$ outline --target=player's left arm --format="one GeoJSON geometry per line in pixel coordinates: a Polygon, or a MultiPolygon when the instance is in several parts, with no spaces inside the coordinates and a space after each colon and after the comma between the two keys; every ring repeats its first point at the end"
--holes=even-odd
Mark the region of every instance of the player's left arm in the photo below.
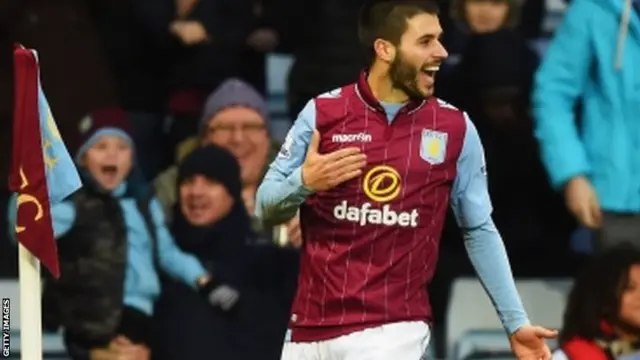
{"type": "Polygon", "coordinates": [[[509,262],[502,239],[491,218],[492,206],[488,190],[484,151],[476,128],[465,113],[466,131],[463,145],[457,166],[457,174],[451,194],[451,203],[458,225],[463,229],[466,249],[479,278],[496,309],[503,326],[508,333],[512,334],[529,322],[514,282],[509,262]]]}

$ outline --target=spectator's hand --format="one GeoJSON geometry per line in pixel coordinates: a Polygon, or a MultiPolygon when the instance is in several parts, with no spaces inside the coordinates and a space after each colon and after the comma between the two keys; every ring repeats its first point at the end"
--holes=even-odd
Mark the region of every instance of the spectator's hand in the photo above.
{"type": "Polygon", "coordinates": [[[515,333],[510,336],[511,347],[515,355],[518,360],[551,360],[551,352],[545,341],[547,339],[554,339],[557,335],[557,331],[544,328],[538,326],[526,325],[517,330],[515,333]]]}
{"type": "Polygon", "coordinates": [[[200,22],[196,21],[181,21],[175,21],[171,24],[170,29],[171,33],[175,35],[186,45],[194,45],[202,43],[209,41],[208,35],[206,30],[200,22]]]}
{"type": "Polygon", "coordinates": [[[219,307],[224,310],[227,311],[231,310],[236,304],[240,297],[239,291],[227,285],[219,284],[214,280],[208,276],[198,279],[198,286],[200,292],[212,306],[219,307]]]}
{"type": "Polygon", "coordinates": [[[149,356],[148,350],[144,346],[133,344],[130,340],[123,336],[119,336],[112,340],[107,348],[92,349],[90,352],[90,360],[148,360],[149,356]]]}
{"type": "Polygon", "coordinates": [[[599,228],[601,226],[602,216],[601,211],[595,190],[589,181],[584,176],[578,176],[571,179],[567,184],[565,188],[565,197],[566,205],[571,212],[579,222],[584,226],[591,229],[599,228]]]}
{"type": "Polygon", "coordinates": [[[211,304],[215,306],[219,307],[225,311],[231,310],[236,304],[240,296],[239,292],[232,288],[226,285],[221,285],[213,289],[209,294],[208,299],[211,304]]]}
{"type": "Polygon", "coordinates": [[[320,133],[315,129],[302,167],[302,179],[304,186],[313,191],[325,191],[333,188],[347,181],[355,178],[361,175],[363,167],[366,165],[366,155],[361,153],[360,148],[354,147],[344,148],[328,154],[321,154],[318,152],[320,140],[320,133]]]}
{"type": "Polygon", "coordinates": [[[268,52],[273,51],[279,42],[279,38],[277,32],[272,29],[266,28],[261,28],[253,31],[249,36],[247,40],[247,44],[256,51],[261,52],[268,52]]]}
{"type": "Polygon", "coordinates": [[[288,243],[294,247],[299,249],[302,244],[302,235],[300,227],[299,214],[295,214],[297,215],[286,223],[287,229],[288,243]]]}

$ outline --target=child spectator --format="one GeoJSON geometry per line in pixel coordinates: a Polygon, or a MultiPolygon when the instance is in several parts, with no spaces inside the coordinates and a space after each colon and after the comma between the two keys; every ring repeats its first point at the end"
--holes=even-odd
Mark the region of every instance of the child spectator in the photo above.
{"type": "MultiPolygon", "coordinates": [[[[196,258],[178,249],[165,225],[161,208],[157,201],[136,178],[132,141],[125,113],[118,109],[107,109],[92,113],[81,122],[80,127],[83,142],[75,158],[85,185],[66,201],[51,208],[55,235],[58,240],[61,275],[59,279],[46,281],[43,297],[43,322],[48,331],[63,327],[65,344],[71,358],[75,360],[128,358],[134,360],[149,360],[149,346],[150,318],[154,309],[154,303],[160,292],[159,272],[163,272],[187,284],[194,290],[199,290],[213,306],[231,307],[238,297],[222,297],[205,269],[196,258]]],[[[10,229],[15,225],[15,211],[10,211],[10,229]]]]}
{"type": "Polygon", "coordinates": [[[610,249],[594,260],[587,270],[576,282],[570,294],[565,312],[563,328],[559,337],[560,349],[554,353],[553,360],[609,360],[638,359],[640,355],[640,251],[627,244],[610,249]]]}

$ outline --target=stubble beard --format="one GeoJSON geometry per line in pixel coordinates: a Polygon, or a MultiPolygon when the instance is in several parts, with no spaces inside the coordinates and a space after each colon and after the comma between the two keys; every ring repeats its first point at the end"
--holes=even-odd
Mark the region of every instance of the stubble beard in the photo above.
{"type": "Polygon", "coordinates": [[[419,74],[419,70],[406,63],[400,52],[390,65],[389,74],[393,87],[404,92],[410,99],[424,99],[430,96],[432,94],[425,94],[420,90],[417,82],[417,78],[419,74]]]}

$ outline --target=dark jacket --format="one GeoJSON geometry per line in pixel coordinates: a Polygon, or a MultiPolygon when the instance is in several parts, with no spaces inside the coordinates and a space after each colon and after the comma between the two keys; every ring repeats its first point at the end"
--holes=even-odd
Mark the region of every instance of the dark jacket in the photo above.
{"type": "Polygon", "coordinates": [[[180,210],[180,202],[176,206],[172,230],[177,244],[185,251],[197,256],[208,269],[217,283],[230,286],[238,290],[240,294],[240,300],[231,311],[226,312],[209,304],[204,297],[175,282],[166,281],[163,293],[155,308],[156,333],[153,351],[155,360],[201,360],[204,353],[218,360],[270,359],[278,360],[288,317],[288,306],[273,286],[281,275],[277,270],[281,265],[271,246],[256,247],[256,236],[251,227],[251,220],[241,196],[241,184],[239,167],[233,155],[211,146],[195,150],[182,162],[178,171],[178,184],[195,175],[203,175],[224,185],[234,200],[234,205],[228,214],[210,226],[195,226],[190,224],[180,210]]]}
{"type": "Polygon", "coordinates": [[[281,343],[284,335],[288,310],[268,286],[260,286],[259,281],[270,277],[263,272],[273,272],[268,268],[256,269],[257,250],[249,245],[253,236],[246,212],[241,201],[231,215],[212,228],[200,229],[184,225],[180,212],[176,213],[174,232],[176,241],[181,248],[197,256],[210,269],[217,282],[230,285],[240,291],[240,300],[234,309],[228,312],[212,307],[204,297],[181,284],[170,281],[165,282],[162,294],[155,309],[156,332],[153,351],[155,360],[200,360],[205,353],[219,360],[279,359],[281,343]]]}
{"type": "MultiPolygon", "coordinates": [[[[164,113],[168,94],[168,69],[171,59],[168,39],[158,35],[157,22],[162,18],[156,9],[151,8],[142,0],[116,0],[110,2],[110,6],[105,6],[94,15],[96,27],[102,38],[111,70],[120,105],[124,109],[128,111],[140,111],[154,113],[164,113]]],[[[162,31],[167,32],[166,28],[162,31]]]]}
{"type": "Polygon", "coordinates": [[[288,80],[289,100],[292,114],[294,118],[308,100],[324,92],[329,91],[357,80],[360,70],[366,65],[366,57],[358,39],[357,22],[359,10],[364,1],[360,0],[352,1],[326,0],[312,2],[296,1],[292,2],[287,11],[288,16],[280,32],[284,37],[284,46],[288,46],[295,58],[288,80]]]}
{"type": "MultiPolygon", "coordinates": [[[[47,279],[43,295],[43,321],[45,328],[52,330],[63,327],[67,333],[89,346],[100,346],[109,342],[115,334],[121,320],[123,289],[127,259],[127,234],[122,210],[118,199],[106,194],[93,190],[91,186],[85,186],[73,195],[70,201],[74,203],[76,215],[72,229],[58,240],[61,274],[60,280],[47,279]]],[[[149,206],[149,201],[144,198],[139,201],[139,208],[143,209],[149,206]]],[[[147,211],[141,211],[144,217],[151,222],[147,211]]]]}
{"type": "Polygon", "coordinates": [[[466,110],[477,128],[483,143],[487,164],[489,188],[494,206],[493,218],[502,235],[513,262],[513,272],[520,276],[552,276],[564,272],[567,261],[563,260],[569,250],[567,240],[573,223],[565,210],[562,197],[551,188],[547,180],[534,136],[529,101],[533,74],[537,65],[537,55],[530,49],[522,36],[517,31],[505,29],[494,33],[474,35],[468,38],[461,62],[456,70],[456,81],[452,90],[454,105],[466,110]],[[546,269],[541,269],[532,262],[530,254],[535,251],[560,255],[548,258],[546,269]]]}
{"type": "Polygon", "coordinates": [[[238,76],[240,72],[238,58],[245,47],[247,37],[253,28],[253,10],[251,0],[198,0],[191,11],[182,19],[177,18],[177,9],[173,0],[156,1],[152,0],[136,0],[139,4],[139,11],[145,13],[145,28],[152,32],[153,38],[165,48],[164,57],[160,61],[168,61],[168,78],[170,91],[197,90],[207,94],[214,90],[222,81],[229,77],[238,76]],[[170,32],[171,23],[176,20],[199,21],[209,34],[210,42],[189,46],[184,44],[170,32]]]}

